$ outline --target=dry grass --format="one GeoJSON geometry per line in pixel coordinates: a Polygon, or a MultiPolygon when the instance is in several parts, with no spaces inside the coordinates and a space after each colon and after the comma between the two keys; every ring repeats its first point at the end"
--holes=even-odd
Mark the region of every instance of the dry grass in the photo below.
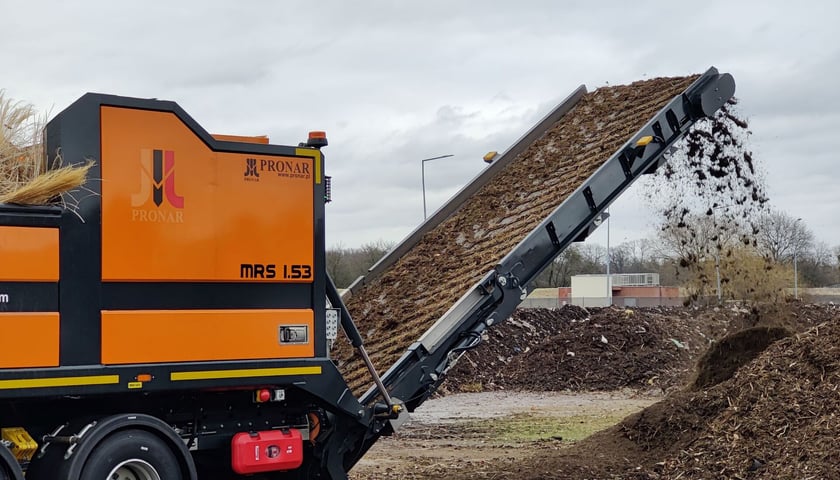
{"type": "Polygon", "coordinates": [[[83,166],[68,166],[50,170],[36,176],[30,181],[22,185],[18,188],[0,196],[0,203],[9,203],[27,205],[44,205],[62,202],[59,195],[79,187],[84,184],[88,172],[94,163],[90,162],[83,166]]]}
{"type": "MultiPolygon", "coordinates": [[[[46,115],[38,115],[32,105],[7,98],[4,90],[0,90],[0,203],[10,203],[30,205],[65,204],[61,195],[83,185],[92,163],[81,166],[70,166],[48,169],[43,134],[46,119],[46,115]]],[[[59,167],[61,160],[59,156],[54,167],[59,167]]]]}

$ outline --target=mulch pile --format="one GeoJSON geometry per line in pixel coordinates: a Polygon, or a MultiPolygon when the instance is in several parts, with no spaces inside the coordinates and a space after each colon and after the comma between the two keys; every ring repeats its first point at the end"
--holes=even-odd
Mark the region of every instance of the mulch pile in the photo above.
{"type": "Polygon", "coordinates": [[[793,331],[800,331],[832,316],[833,306],[791,304],[783,307],[761,308],[732,305],[716,307],[587,308],[568,305],[557,309],[520,309],[507,321],[485,332],[482,344],[465,354],[450,371],[438,393],[498,390],[563,391],[607,391],[629,388],[659,392],[670,392],[690,382],[700,385],[718,380],[717,376],[731,376],[733,370],[759,353],[771,342],[793,331]],[[729,340],[712,344],[714,340],[739,331],[744,340],[735,335],[736,346],[729,340]]]}
{"type": "MultiPolygon", "coordinates": [[[[482,344],[464,356],[442,385],[450,391],[523,388],[536,391],[563,389],[667,388],[664,399],[610,427],[570,446],[548,438],[527,447],[534,456],[514,459],[504,454],[457,471],[458,478],[494,478],[498,480],[599,479],[652,480],[702,479],[840,479],[840,451],[835,447],[840,437],[840,305],[791,303],[757,307],[651,308],[628,310],[613,308],[575,308],[519,310],[512,318],[490,330],[482,344]]],[[[398,478],[431,478],[453,474],[449,463],[417,466],[416,472],[398,478]]]]}
{"type": "Polygon", "coordinates": [[[765,316],[745,319],[756,324],[720,339],[708,355],[699,362],[700,370],[693,383],[672,392],[662,401],[626,419],[616,426],[595,434],[567,449],[543,449],[515,478],[528,479],[612,478],[657,480],[662,479],[768,479],[791,478],[825,479],[838,478],[840,451],[836,447],[840,433],[840,307],[832,305],[788,305],[786,315],[781,309],[765,316]]]}
{"type": "MultiPolygon", "coordinates": [[[[765,350],[755,361],[740,369],[727,381],[692,395],[705,397],[699,402],[718,407],[703,415],[699,430],[690,436],[691,440],[661,467],[661,473],[667,478],[707,478],[711,472],[718,478],[837,478],[840,473],[840,450],[836,447],[840,434],[840,323],[839,318],[813,328],[802,334],[778,341],[765,350]]],[[[690,411],[695,402],[687,397],[683,407],[690,411]]]]}
{"type": "MultiPolygon", "coordinates": [[[[415,247],[378,278],[373,279],[345,302],[362,335],[373,362],[379,372],[384,372],[476,282],[489,271],[551,212],[589,177],[660,109],[696,79],[695,75],[688,77],[650,79],[626,85],[600,88],[584,95],[577,105],[469,199],[452,215],[424,236],[415,247]]],[[[358,396],[372,383],[364,366],[346,342],[339,342],[333,355],[343,376],[358,396]]]]}
{"type": "MultiPolygon", "coordinates": [[[[447,392],[510,389],[541,391],[585,390],[608,391],[629,387],[645,389],[652,388],[667,388],[684,377],[692,358],[699,356],[709,345],[707,322],[696,321],[692,311],[682,308],[652,308],[629,310],[614,308],[584,308],[573,306],[565,306],[558,309],[520,309],[506,322],[485,332],[483,344],[463,356],[447,377],[440,391],[447,392]]],[[[722,317],[743,315],[727,309],[722,317]]],[[[723,330],[726,319],[716,325],[723,330]]]]}

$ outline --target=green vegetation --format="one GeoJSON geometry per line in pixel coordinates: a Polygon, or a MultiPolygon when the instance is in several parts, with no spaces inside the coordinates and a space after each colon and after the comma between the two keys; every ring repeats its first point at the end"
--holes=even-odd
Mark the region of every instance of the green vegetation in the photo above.
{"type": "Polygon", "coordinates": [[[565,443],[572,443],[583,439],[596,432],[616,424],[637,409],[629,408],[625,411],[612,411],[601,414],[595,414],[560,416],[531,413],[518,413],[507,417],[484,420],[474,420],[454,427],[457,431],[454,435],[470,438],[481,438],[488,443],[513,444],[547,441],[561,441],[565,443]]]}

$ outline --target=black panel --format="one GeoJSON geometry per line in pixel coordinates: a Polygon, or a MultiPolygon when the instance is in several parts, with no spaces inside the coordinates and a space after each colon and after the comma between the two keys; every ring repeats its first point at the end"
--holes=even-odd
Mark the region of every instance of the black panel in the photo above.
{"type": "Polygon", "coordinates": [[[102,310],[167,309],[221,309],[276,308],[312,308],[312,288],[310,284],[233,283],[115,283],[102,283],[102,310]]]}
{"type": "MultiPolygon", "coordinates": [[[[72,112],[74,120],[81,110],[91,108],[96,110],[97,125],[99,118],[98,110],[102,106],[112,106],[154,111],[172,112],[202,141],[212,150],[222,152],[248,153],[297,156],[295,147],[271,144],[223,141],[217,140],[176,103],[172,101],[127,97],[95,93],[86,93],[63,112],[72,112]]],[[[98,139],[99,131],[97,130],[96,134],[98,139]]],[[[94,160],[100,159],[97,155],[94,160]]],[[[66,124],[61,127],[66,128],[66,124]]]]}
{"type": "Polygon", "coordinates": [[[4,282],[0,281],[0,312],[58,312],[58,284],[49,282],[4,282]]]}
{"type": "Polygon", "coordinates": [[[23,206],[4,204],[0,204],[0,225],[7,226],[25,226],[48,227],[59,227],[61,209],[57,207],[23,206]]]}
{"type": "Polygon", "coordinates": [[[321,176],[322,183],[314,183],[313,201],[314,209],[313,261],[315,273],[313,281],[313,288],[310,302],[314,305],[324,306],[322,308],[315,308],[314,325],[315,355],[321,357],[327,357],[326,322],[325,302],[326,292],[326,262],[325,221],[325,203],[326,187],[324,179],[324,174],[326,169],[323,154],[322,156],[321,167],[324,171],[314,173],[321,176]]]}
{"type": "Polygon", "coordinates": [[[61,317],[60,332],[60,365],[82,365],[99,363],[100,347],[99,282],[101,267],[100,213],[101,179],[99,134],[100,120],[98,104],[87,102],[83,97],[53,119],[47,126],[47,152],[49,156],[49,165],[57,165],[57,153],[61,153],[61,166],[84,164],[91,160],[97,161],[89,172],[84,188],[90,193],[71,192],[65,196],[67,202],[76,206],[75,212],[65,211],[61,217],[60,240],[60,271],[59,300],[61,317]]]}

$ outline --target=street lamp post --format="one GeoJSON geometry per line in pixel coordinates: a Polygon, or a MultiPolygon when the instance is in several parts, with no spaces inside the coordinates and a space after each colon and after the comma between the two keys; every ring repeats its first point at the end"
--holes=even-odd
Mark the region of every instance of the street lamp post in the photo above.
{"type": "MultiPolygon", "coordinates": [[[[719,306],[722,302],[722,295],[720,273],[720,238],[718,238],[718,242],[716,242],[715,257],[716,286],[717,302],[719,306]]],[[[717,225],[715,212],[719,209],[724,207],[720,206],[718,207],[713,207],[712,210],[714,228],[717,228],[717,225]]]]}
{"type": "Polygon", "coordinates": [[[606,263],[607,305],[608,307],[612,305],[612,291],[610,271],[610,224],[609,209],[605,209],[606,214],[607,228],[607,232],[606,241],[607,245],[606,252],[606,263]]]}
{"type": "Polygon", "coordinates": [[[721,305],[722,299],[721,287],[720,270],[720,250],[716,248],[715,257],[716,281],[717,303],[721,305]]]}
{"type": "Polygon", "coordinates": [[[445,158],[454,156],[450,154],[445,155],[423,159],[421,161],[421,176],[423,199],[423,205],[424,221],[427,217],[426,203],[425,186],[425,162],[445,158]]]}
{"type": "Polygon", "coordinates": [[[794,239],[794,285],[794,296],[798,301],[798,280],[797,257],[798,250],[797,239],[797,235],[796,231],[797,223],[803,219],[800,217],[795,220],[794,225],[793,231],[794,239]]]}

